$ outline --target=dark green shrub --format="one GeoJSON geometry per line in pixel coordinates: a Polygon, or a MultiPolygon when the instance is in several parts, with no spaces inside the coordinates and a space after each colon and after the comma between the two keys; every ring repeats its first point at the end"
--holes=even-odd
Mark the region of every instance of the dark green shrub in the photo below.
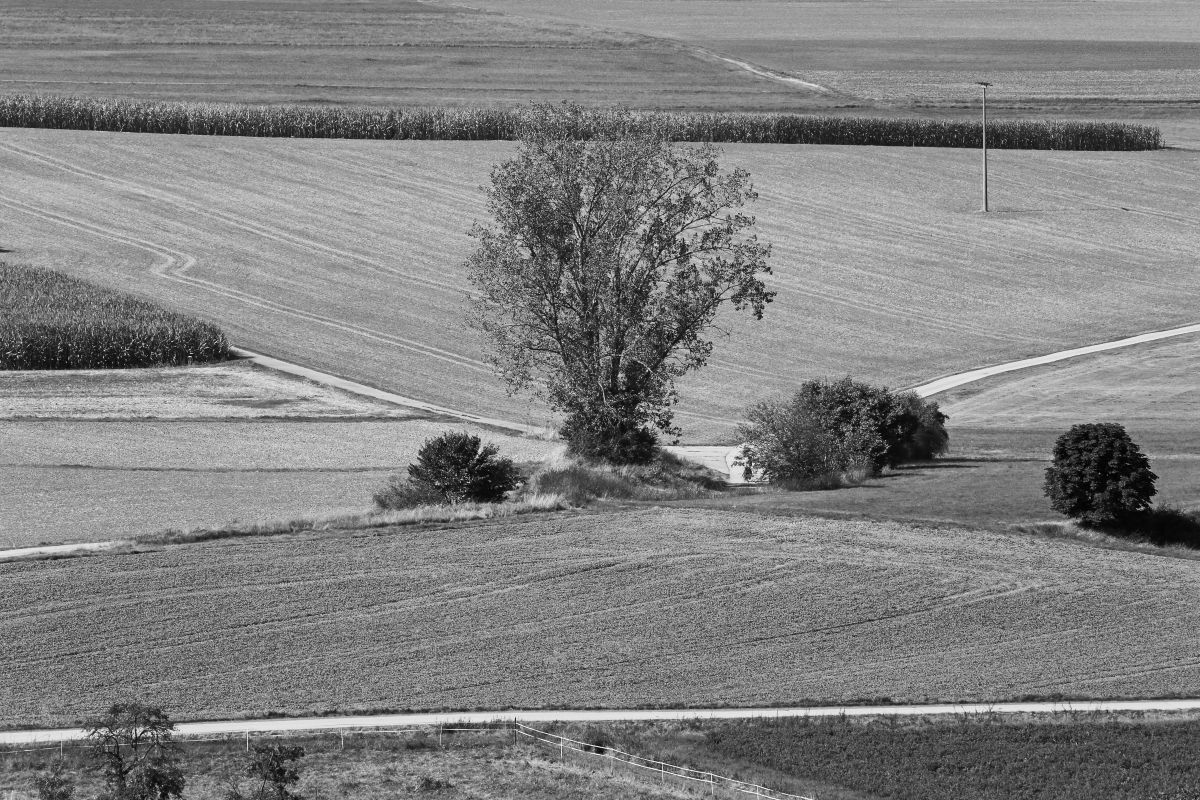
{"type": "Polygon", "coordinates": [[[811,395],[798,392],[789,400],[761,401],[747,409],[748,423],[738,427],[737,434],[744,443],[740,459],[747,480],[756,475],[792,488],[833,488],[848,481],[854,472],[866,473],[871,471],[873,454],[881,446],[877,433],[867,428],[840,425],[838,419],[830,417],[822,407],[813,403],[811,395]]]}
{"type": "Polygon", "coordinates": [[[431,490],[428,486],[415,484],[405,476],[392,476],[384,488],[373,495],[373,501],[377,508],[384,510],[397,510],[411,508],[426,505],[437,505],[444,502],[443,496],[431,490]]]}
{"type": "Polygon", "coordinates": [[[901,434],[889,450],[889,466],[916,461],[927,461],[947,452],[949,448],[949,435],[944,426],[949,417],[941,411],[937,402],[924,399],[912,392],[905,392],[894,396],[898,412],[898,427],[901,434]]]}
{"type": "Polygon", "coordinates": [[[246,769],[246,774],[257,783],[248,795],[242,793],[237,785],[231,786],[225,800],[300,800],[300,796],[290,789],[299,781],[300,768],[297,762],[305,755],[305,749],[300,746],[291,746],[276,744],[256,745],[246,769]]]}
{"type": "Polygon", "coordinates": [[[642,425],[604,414],[579,411],[568,416],[559,433],[567,443],[569,454],[581,458],[599,460],[614,464],[647,464],[653,461],[658,451],[657,438],[654,432],[642,425]]]}
{"type": "Polygon", "coordinates": [[[418,452],[417,461],[408,467],[408,480],[417,492],[424,492],[444,503],[479,502],[498,502],[504,499],[505,494],[517,486],[521,475],[511,459],[497,457],[498,447],[493,444],[482,444],[479,437],[463,432],[447,432],[424,443],[418,452]]]}
{"type": "Polygon", "coordinates": [[[747,445],[743,456],[748,474],[759,471],[768,479],[793,483],[800,486],[833,488],[855,473],[878,474],[884,467],[894,467],[907,461],[927,460],[946,451],[949,439],[944,423],[947,419],[935,402],[922,399],[913,392],[896,394],[886,389],[846,378],[837,381],[813,380],[804,383],[789,400],[760,402],[747,411],[750,423],[737,431],[747,445]]]}
{"type": "Polygon", "coordinates": [[[1056,440],[1053,452],[1053,464],[1045,472],[1044,492],[1054,509],[1090,527],[1128,527],[1140,513],[1149,509],[1150,499],[1156,492],[1154,485],[1157,477],[1150,469],[1148,460],[1129,436],[1122,425],[1115,423],[1077,424],[1056,440]]]}

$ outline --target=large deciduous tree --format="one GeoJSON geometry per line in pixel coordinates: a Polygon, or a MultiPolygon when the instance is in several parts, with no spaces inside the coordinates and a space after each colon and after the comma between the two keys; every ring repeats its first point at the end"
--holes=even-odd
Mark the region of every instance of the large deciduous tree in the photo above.
{"type": "Polygon", "coordinates": [[[718,310],[726,304],[760,318],[773,295],[763,284],[770,248],[753,234],[754,219],[742,209],[757,197],[745,169],[722,170],[719,150],[711,145],[673,145],[653,122],[619,111],[585,139],[579,135],[582,108],[565,106],[535,106],[526,117],[515,157],[494,167],[487,193],[495,224],[472,229],[478,245],[466,264],[477,293],[473,298],[472,322],[490,341],[492,362],[514,392],[532,387],[554,408],[566,415],[562,431],[573,453],[619,462],[646,462],[653,455],[657,431],[674,435],[675,379],[704,365],[711,354],[718,310]]]}

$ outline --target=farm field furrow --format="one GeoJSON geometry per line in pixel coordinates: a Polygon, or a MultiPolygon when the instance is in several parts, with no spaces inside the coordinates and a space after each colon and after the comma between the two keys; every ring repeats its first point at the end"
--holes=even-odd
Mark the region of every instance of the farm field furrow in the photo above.
{"type": "Polygon", "coordinates": [[[181,719],[337,709],[760,704],[891,698],[896,701],[997,700],[1028,694],[1145,697],[1195,693],[1200,686],[1200,651],[1195,640],[1200,563],[1012,535],[863,522],[785,519],[746,513],[649,509],[424,529],[233,540],[135,554],[0,565],[6,600],[0,612],[0,635],[11,644],[1,656],[3,724],[68,724],[106,702],[132,680],[181,719]]]}
{"type": "MultiPolygon", "coordinates": [[[[763,237],[775,244],[773,287],[780,293],[760,324],[728,317],[732,338],[721,342],[709,367],[683,382],[685,441],[712,442],[728,435],[745,405],[764,391],[783,391],[809,376],[845,374],[902,387],[953,371],[1195,321],[1188,297],[1200,287],[1200,241],[1189,209],[1200,201],[1197,154],[1179,151],[1127,154],[1008,151],[993,156],[993,215],[976,214],[977,153],[889,148],[726,146],[727,163],[750,168],[762,198],[755,208],[763,237]]],[[[434,403],[544,426],[545,410],[523,398],[509,398],[484,362],[478,340],[462,328],[466,284],[461,263],[472,246],[466,230],[488,216],[478,187],[512,148],[504,143],[250,140],[13,130],[0,148],[0,162],[8,177],[0,199],[10,221],[3,243],[14,259],[54,266],[216,319],[236,344],[434,403]]]]}

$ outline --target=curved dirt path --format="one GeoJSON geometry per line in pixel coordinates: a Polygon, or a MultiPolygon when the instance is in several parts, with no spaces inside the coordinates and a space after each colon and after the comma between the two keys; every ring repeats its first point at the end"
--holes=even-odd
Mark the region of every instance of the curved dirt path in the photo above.
{"type": "MultiPolygon", "coordinates": [[[[627,721],[718,719],[773,719],[789,717],[882,716],[898,717],[994,714],[1154,712],[1200,710],[1200,699],[1175,699],[1171,700],[1118,700],[869,706],[834,706],[812,707],[573,710],[511,710],[491,712],[460,712],[311,717],[196,722],[176,724],[176,734],[181,737],[220,734],[305,732],[373,728],[380,729],[461,724],[627,721]]],[[[83,728],[26,730],[0,732],[0,745],[14,745],[74,741],[87,736],[83,728]]]]}
{"type": "Polygon", "coordinates": [[[1080,356],[1122,348],[1187,334],[1200,333],[1200,323],[1175,328],[1146,333],[1098,344],[1065,350],[1045,355],[1018,360],[949,375],[914,387],[910,389],[922,397],[928,397],[964,385],[1009,372],[1040,366],[1080,356]]]}

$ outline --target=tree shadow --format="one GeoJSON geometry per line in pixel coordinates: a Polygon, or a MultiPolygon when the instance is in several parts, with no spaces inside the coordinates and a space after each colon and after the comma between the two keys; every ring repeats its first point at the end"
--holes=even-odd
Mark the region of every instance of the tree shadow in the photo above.
{"type": "Polygon", "coordinates": [[[1179,545],[1194,549],[1200,549],[1200,511],[1186,511],[1169,506],[1162,506],[1152,508],[1133,517],[1123,525],[1100,528],[1106,533],[1121,537],[1142,538],[1156,545],[1179,545]]]}

